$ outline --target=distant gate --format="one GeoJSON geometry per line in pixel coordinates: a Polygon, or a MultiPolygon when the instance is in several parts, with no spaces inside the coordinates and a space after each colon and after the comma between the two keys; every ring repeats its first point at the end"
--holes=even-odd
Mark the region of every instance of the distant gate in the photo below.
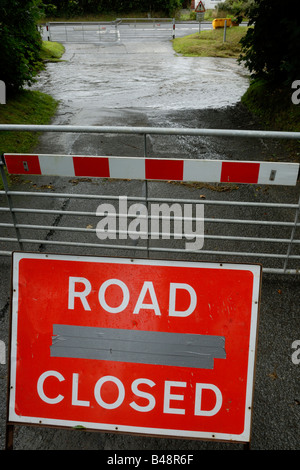
{"type": "MultiPolygon", "coordinates": [[[[175,38],[175,32],[176,22],[174,18],[119,18],[114,21],[108,22],[50,22],[45,25],[46,29],[46,36],[49,41],[53,41],[65,43],[92,43],[96,44],[107,43],[113,43],[123,39],[144,38],[175,38]]],[[[199,23],[193,22],[196,26],[199,23]]]]}
{"type": "Polygon", "coordinates": [[[52,22],[46,24],[47,38],[50,41],[66,43],[106,43],[117,42],[119,38],[118,21],[112,22],[52,22]]]}
{"type": "Polygon", "coordinates": [[[123,18],[121,19],[117,19],[121,39],[124,38],[128,38],[128,39],[137,37],[150,38],[154,37],[157,38],[168,38],[170,39],[175,37],[175,19],[169,18],[123,18]]]}

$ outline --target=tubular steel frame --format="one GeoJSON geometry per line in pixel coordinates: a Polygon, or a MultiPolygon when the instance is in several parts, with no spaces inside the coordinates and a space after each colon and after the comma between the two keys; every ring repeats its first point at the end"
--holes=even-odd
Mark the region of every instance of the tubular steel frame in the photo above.
{"type": "MultiPolygon", "coordinates": [[[[38,238],[29,238],[22,236],[22,230],[43,231],[54,231],[58,233],[95,233],[97,229],[71,226],[62,226],[58,224],[25,223],[19,221],[17,217],[33,214],[37,217],[44,215],[59,217],[68,216],[85,217],[93,217],[97,216],[96,212],[62,209],[19,207],[15,206],[15,199],[20,197],[24,201],[29,198],[51,201],[59,199],[74,200],[117,201],[119,196],[109,195],[55,192],[14,191],[10,189],[5,169],[5,162],[0,160],[0,171],[4,189],[0,191],[0,196],[6,197],[7,205],[0,207],[0,213],[10,213],[11,221],[0,222],[0,230],[14,230],[14,236],[0,236],[0,241],[8,247],[0,251],[0,256],[10,256],[13,250],[7,246],[12,243],[20,250],[24,251],[27,244],[39,245],[68,246],[72,249],[83,247],[102,250],[123,250],[146,251],[148,257],[153,253],[169,253],[173,256],[180,254],[192,254],[203,259],[204,254],[210,261],[212,256],[224,257],[230,257],[232,261],[245,262],[245,258],[263,263],[263,271],[267,273],[286,274],[300,274],[299,262],[300,258],[300,240],[298,236],[300,225],[300,199],[295,203],[237,201],[180,199],[155,197],[149,197],[148,191],[147,180],[143,181],[143,196],[130,196],[126,200],[149,204],[154,203],[203,204],[205,210],[212,207],[237,210],[244,208],[270,210],[278,210],[289,213],[289,220],[268,220],[227,217],[212,216],[204,218],[205,227],[208,224],[230,227],[229,232],[237,230],[241,227],[252,227],[255,236],[245,236],[229,234],[205,234],[204,240],[219,244],[211,249],[202,249],[198,251],[187,250],[183,248],[172,248],[165,243],[164,246],[150,246],[149,239],[149,232],[142,234],[147,244],[139,247],[136,243],[127,244],[107,243],[91,243],[87,241],[51,240],[42,237],[38,238]],[[259,228],[267,229],[288,230],[288,234],[277,236],[259,236],[259,228]],[[239,246],[243,243],[248,243],[252,249],[255,243],[263,243],[268,247],[266,251],[255,250],[241,251],[239,246]],[[273,251],[272,246],[286,245],[286,249],[280,253],[273,251]],[[234,249],[219,249],[220,244],[234,243],[234,249]],[[271,267],[264,264],[267,259],[275,261],[276,267],[271,267]]],[[[158,135],[221,136],[273,139],[300,139],[300,134],[293,132],[246,131],[209,129],[154,128],[136,127],[115,127],[16,125],[0,125],[0,131],[52,132],[130,134],[143,136],[144,147],[142,151],[147,156],[147,136],[158,135]]],[[[150,218],[148,213],[147,219],[149,223],[150,218]]]]}
{"type": "Polygon", "coordinates": [[[63,27],[63,31],[59,33],[59,40],[63,42],[71,42],[76,43],[89,42],[96,43],[115,42],[119,40],[120,36],[120,25],[124,26],[126,37],[134,37],[138,34],[139,37],[153,35],[156,37],[166,37],[175,38],[175,19],[171,18],[118,18],[114,21],[106,22],[49,22],[45,24],[48,40],[53,41],[57,40],[55,33],[55,27],[63,27]],[[93,30],[97,35],[97,40],[90,38],[85,34],[93,30]],[[148,26],[144,31],[142,27],[143,25],[148,26]],[[73,32],[73,39],[70,34],[73,32]]]}

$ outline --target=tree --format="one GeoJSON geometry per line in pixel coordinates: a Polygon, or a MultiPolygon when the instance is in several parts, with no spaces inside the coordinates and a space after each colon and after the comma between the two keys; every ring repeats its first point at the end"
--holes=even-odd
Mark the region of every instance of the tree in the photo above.
{"type": "Polygon", "coordinates": [[[0,7],[0,39],[1,43],[0,52],[0,80],[4,81],[6,85],[6,89],[8,94],[14,93],[22,89],[25,84],[31,84],[40,64],[39,56],[42,43],[41,36],[36,24],[40,14],[39,6],[40,0],[1,0],[0,7]]]}
{"type": "Polygon", "coordinates": [[[291,0],[288,5],[283,5],[282,0],[256,0],[249,13],[249,26],[254,26],[248,29],[247,33],[241,41],[242,51],[240,62],[243,62],[250,72],[253,79],[261,79],[276,86],[290,86],[293,81],[300,78],[300,57],[299,53],[300,33],[300,27],[298,15],[296,13],[298,6],[298,0],[291,0]]]}
{"type": "Polygon", "coordinates": [[[114,0],[41,0],[44,6],[45,14],[51,16],[54,14],[56,16],[71,16],[82,15],[92,13],[92,14],[113,12],[118,14],[125,13],[127,14],[134,11],[140,12],[161,11],[169,15],[173,14],[175,10],[182,7],[183,0],[114,0]]]}
{"type": "Polygon", "coordinates": [[[237,17],[239,16],[243,17],[247,16],[249,10],[253,5],[255,2],[255,0],[226,0],[223,2],[221,2],[216,5],[217,11],[222,11],[228,13],[229,15],[233,15],[237,17]]]}

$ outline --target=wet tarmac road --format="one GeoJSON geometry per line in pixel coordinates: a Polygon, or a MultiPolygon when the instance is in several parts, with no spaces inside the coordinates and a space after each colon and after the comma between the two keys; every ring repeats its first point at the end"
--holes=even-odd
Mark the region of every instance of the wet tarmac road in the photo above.
{"type": "MultiPolygon", "coordinates": [[[[186,58],[175,55],[170,40],[148,40],[143,38],[137,42],[122,42],[112,45],[101,46],[93,44],[65,44],[66,50],[61,63],[48,64],[46,71],[42,73],[35,89],[42,90],[61,102],[54,123],[76,125],[135,126],[174,127],[174,119],[185,127],[194,127],[193,116],[198,110],[223,109],[227,106],[235,105],[248,87],[248,78],[244,69],[231,59],[201,58],[186,58]]],[[[51,135],[49,147],[47,143],[48,136],[43,136],[43,152],[56,151],[70,153],[79,151],[79,142],[83,139],[85,143],[80,153],[100,155],[99,138],[82,136],[72,136],[67,142],[64,136],[56,135],[54,143],[51,135]],[[91,145],[93,141],[97,142],[97,149],[91,145]]],[[[200,139],[199,142],[205,142],[206,158],[220,158],[211,147],[208,139],[200,139]]],[[[177,151],[179,146],[173,141],[170,149],[164,141],[164,152],[177,151]]],[[[126,148],[119,151],[121,155],[126,154],[126,148]]],[[[187,153],[184,145],[179,151],[187,153]]],[[[204,122],[200,127],[206,127],[204,122]]]]}
{"type": "MultiPolygon", "coordinates": [[[[93,124],[101,119],[103,112],[116,109],[139,110],[148,113],[154,110],[173,110],[219,108],[237,103],[248,86],[248,78],[244,69],[232,59],[208,58],[188,58],[177,56],[173,51],[170,41],[147,41],[141,42],[121,42],[114,45],[101,46],[93,44],[66,44],[66,52],[63,57],[66,62],[48,64],[47,71],[42,73],[37,88],[49,92],[63,103],[63,109],[73,106],[77,109],[91,109],[92,113],[85,124],[93,124]]],[[[79,117],[76,122],[82,122],[79,117]]]]}
{"type": "MultiPolygon", "coordinates": [[[[135,42],[131,41],[107,46],[68,44],[63,59],[67,61],[48,65],[35,88],[50,94],[60,101],[60,107],[53,123],[57,124],[210,127],[236,128],[245,126],[255,128],[256,122],[236,105],[249,84],[244,70],[231,60],[176,58],[169,41],[135,42]]],[[[299,367],[291,362],[292,342],[299,338],[299,281],[297,277],[266,276],[263,281],[251,447],[255,449],[299,449],[299,401],[299,367]]],[[[182,452],[207,449],[243,449],[240,444],[168,439],[72,431],[29,427],[25,426],[16,428],[15,449],[46,449],[146,450],[178,450],[182,452]]],[[[270,143],[237,142],[228,147],[228,143],[218,139],[170,139],[162,141],[152,141],[149,150],[152,154],[214,158],[258,158],[271,154],[277,147],[270,143]]],[[[109,153],[135,155],[141,152],[136,143],[124,138],[117,141],[114,137],[105,140],[99,136],[46,134],[41,137],[37,151],[44,153],[101,155],[109,153]]],[[[10,261],[3,257],[0,266],[1,311],[0,320],[1,337],[7,345],[8,325],[10,261]]],[[[4,433],[7,368],[0,364],[1,380],[1,447],[4,447],[4,433]]],[[[159,188],[162,196],[174,194],[199,196],[199,191],[189,188],[178,188],[167,185],[159,188]]],[[[124,184],[114,182],[110,189],[102,187],[103,191],[113,191],[117,194],[123,194],[124,184]]],[[[237,197],[257,197],[253,189],[242,188],[237,197]]],[[[208,189],[201,189],[201,193],[209,197],[233,197],[212,192],[208,189]]],[[[87,193],[90,189],[90,183],[86,182],[72,188],[87,193]]],[[[298,189],[292,189],[286,193],[286,197],[294,201],[298,189]]],[[[52,179],[52,184],[58,189],[66,184],[52,179]]],[[[158,187],[155,182],[150,190],[157,193],[158,187]]],[[[276,191],[272,191],[272,197],[279,197],[276,191]]]]}

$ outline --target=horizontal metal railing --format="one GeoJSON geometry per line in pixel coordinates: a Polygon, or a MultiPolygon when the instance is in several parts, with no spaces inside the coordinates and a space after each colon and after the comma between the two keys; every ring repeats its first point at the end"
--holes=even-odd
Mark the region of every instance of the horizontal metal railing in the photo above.
{"type": "Polygon", "coordinates": [[[136,37],[147,37],[151,36],[158,37],[164,37],[175,38],[175,26],[176,22],[175,18],[118,18],[117,20],[120,27],[119,29],[121,37],[127,37],[125,38],[136,37]]]}
{"type": "Polygon", "coordinates": [[[50,22],[45,25],[47,34],[47,39],[50,41],[80,43],[84,43],[88,42],[90,43],[115,42],[119,40],[119,33],[118,29],[119,21],[99,22],[73,22],[50,22]]]}
{"type": "Polygon", "coordinates": [[[175,19],[165,18],[119,18],[114,21],[106,22],[49,22],[45,25],[49,41],[55,41],[81,43],[89,42],[91,43],[114,42],[118,41],[121,35],[127,38],[138,36],[141,37],[162,37],[175,37],[175,19]]]}
{"type": "Polygon", "coordinates": [[[40,132],[71,133],[86,133],[109,134],[130,134],[146,136],[148,135],[191,136],[223,137],[242,138],[265,139],[296,140],[300,140],[300,132],[265,131],[263,130],[258,131],[246,130],[224,129],[205,129],[183,128],[154,127],[110,126],[85,126],[63,125],[38,125],[6,124],[0,124],[0,131],[40,132]]]}
{"type": "MultiPolygon", "coordinates": [[[[293,274],[300,273],[300,220],[299,216],[300,204],[298,185],[294,187],[295,202],[236,200],[216,199],[198,199],[171,197],[160,197],[150,194],[151,181],[136,181],[137,195],[126,196],[127,202],[142,203],[148,208],[153,204],[179,204],[181,208],[188,204],[195,206],[201,204],[204,208],[204,246],[197,251],[186,249],[183,239],[177,240],[162,229],[158,232],[140,231],[138,240],[131,239],[129,229],[124,232],[128,239],[122,239],[122,229],[112,233],[107,229],[107,240],[98,240],[95,224],[100,218],[97,208],[100,203],[109,201],[117,209],[119,194],[96,194],[77,192],[59,192],[35,190],[21,191],[10,188],[4,171],[5,165],[2,161],[0,167],[4,185],[4,189],[0,191],[0,201],[7,201],[6,206],[1,202],[0,213],[0,255],[10,255],[13,250],[24,249],[31,251],[50,249],[59,250],[69,249],[73,252],[81,252],[83,248],[99,254],[108,250],[119,255],[133,252],[169,256],[189,256],[209,260],[244,262],[262,262],[264,272],[293,274]]],[[[147,136],[161,135],[220,136],[284,139],[300,139],[299,133],[288,133],[261,131],[248,131],[199,129],[106,127],[66,126],[0,125],[0,131],[66,132],[83,133],[89,132],[108,133],[115,136],[121,134],[132,134],[142,136],[141,149],[141,158],[147,155],[147,136]]],[[[148,226],[155,218],[149,211],[147,215],[139,214],[139,220],[146,219],[148,226]]],[[[126,217],[133,220],[137,215],[114,212],[118,218],[126,217]]],[[[171,224],[183,219],[174,212],[171,217],[171,224]]],[[[159,215],[160,224],[170,216],[159,215]]],[[[189,218],[195,223],[198,219],[193,215],[189,218]]],[[[155,181],[154,185],[169,183],[155,181]]],[[[157,186],[153,192],[157,194],[157,186]]]]}
{"type": "MultiPolygon", "coordinates": [[[[174,39],[176,35],[189,34],[194,30],[200,33],[202,25],[209,25],[209,30],[212,26],[212,21],[205,21],[200,17],[196,20],[187,20],[183,21],[175,18],[118,18],[113,21],[98,21],[80,22],[76,21],[58,22],[50,22],[40,25],[45,28],[45,35],[49,41],[57,41],[67,43],[92,43],[96,44],[117,42],[121,39],[130,39],[138,37],[143,38],[165,38],[174,39]]],[[[240,26],[245,26],[248,24],[242,22],[240,26]]]]}
{"type": "Polygon", "coordinates": [[[212,22],[204,21],[200,18],[197,20],[182,21],[175,18],[118,18],[113,21],[100,21],[78,22],[74,21],[62,22],[49,22],[42,25],[46,29],[46,33],[48,40],[53,41],[80,43],[90,42],[89,43],[115,42],[121,39],[130,39],[138,37],[143,38],[165,38],[174,39],[176,35],[182,35],[184,29],[186,34],[190,34],[191,30],[201,31],[201,25],[210,25],[212,28],[212,22]],[[190,33],[186,33],[188,29],[190,33]]]}

